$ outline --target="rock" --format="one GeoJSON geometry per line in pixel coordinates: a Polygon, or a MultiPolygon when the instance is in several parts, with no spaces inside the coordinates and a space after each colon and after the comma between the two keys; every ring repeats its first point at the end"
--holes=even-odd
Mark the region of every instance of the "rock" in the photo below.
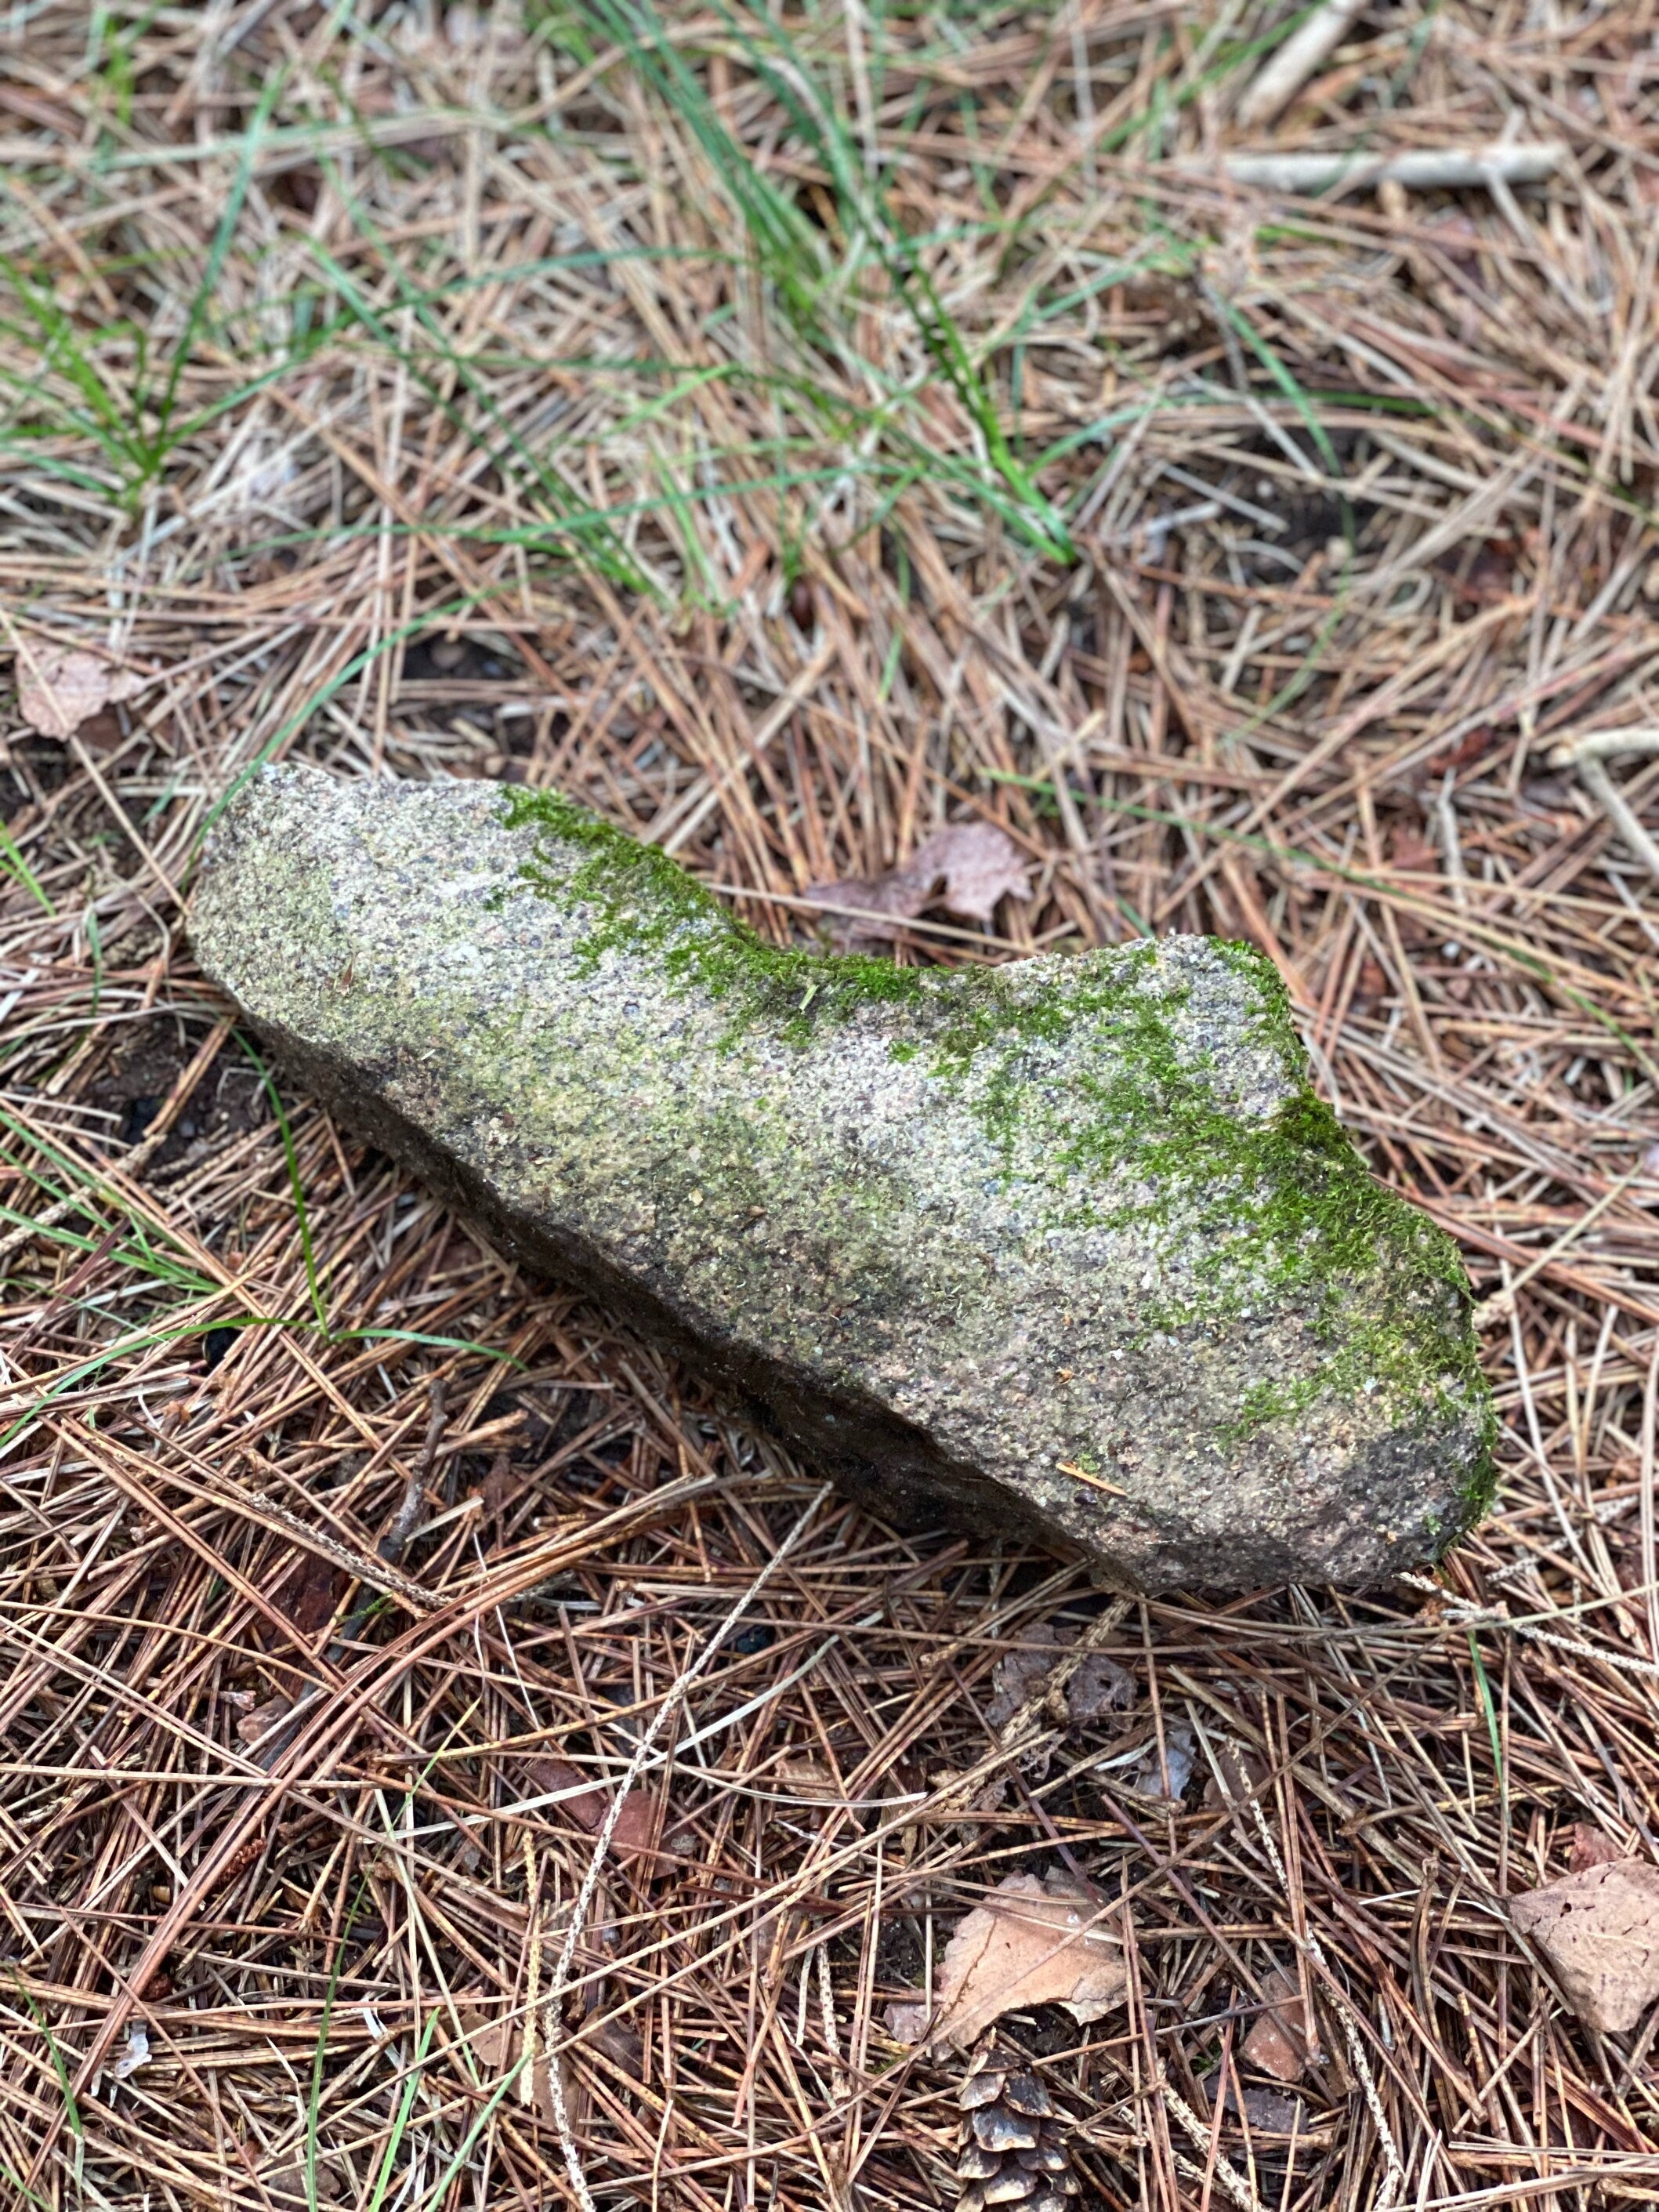
{"type": "Polygon", "coordinates": [[[207,849],[191,921],[196,953],[301,1083],[477,1220],[515,1258],[575,1285],[678,1355],[823,1469],[902,1522],[1020,1530],[1086,1557],[1121,1587],[1242,1589],[1294,1580],[1365,1584],[1437,1554],[1486,1504],[1492,1427],[1455,1249],[1431,1223],[1376,1184],[1308,1081],[1276,975],[1248,948],[1185,937],[954,974],[770,947],[744,929],[675,864],[555,795],[484,784],[343,783],[293,768],[263,771],[226,808],[207,849]]]}
{"type": "Polygon", "coordinates": [[[1623,2033],[1636,2029],[1647,2008],[1659,1996],[1659,1869],[1644,1861],[1597,1862],[1510,1900],[1515,1926],[1534,1941],[1553,1970],[1563,1993],[1577,2015],[1599,2033],[1623,2033]]]}

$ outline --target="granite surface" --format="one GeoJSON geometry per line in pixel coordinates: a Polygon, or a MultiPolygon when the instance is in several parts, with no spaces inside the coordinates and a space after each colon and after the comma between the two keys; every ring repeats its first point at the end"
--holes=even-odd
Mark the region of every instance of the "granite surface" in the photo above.
{"type": "Polygon", "coordinates": [[[901,1522],[1018,1531],[1087,1558],[1120,1587],[1236,1589],[1291,1581],[1364,1585],[1436,1555],[1486,1505],[1492,1427],[1455,1249],[1426,1218],[1376,1185],[1309,1083],[1276,975],[1249,949],[1188,937],[955,973],[766,946],[670,861],[560,799],[484,783],[337,782],[310,769],[266,769],[232,799],[206,849],[191,923],[197,956],[299,1082],[468,1213],[525,1264],[578,1285],[706,1374],[740,1408],[901,1522]]]}

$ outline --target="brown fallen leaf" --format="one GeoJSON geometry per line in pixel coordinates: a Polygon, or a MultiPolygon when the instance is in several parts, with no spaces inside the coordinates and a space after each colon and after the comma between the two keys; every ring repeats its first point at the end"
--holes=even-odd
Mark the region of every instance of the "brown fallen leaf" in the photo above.
{"type": "Polygon", "coordinates": [[[825,1763],[810,1756],[796,1754],[782,1758],[772,1769],[767,1779],[784,1797],[823,1800],[838,1799],[842,1793],[835,1776],[825,1763]]]}
{"type": "Polygon", "coordinates": [[[500,1515],[519,1490],[525,1486],[523,1478],[515,1478],[511,1455],[503,1450],[495,1455],[485,1478],[482,1491],[483,1510],[486,1516],[493,1519],[500,1515]]]}
{"type": "Polygon", "coordinates": [[[963,1918],[945,1949],[931,2032],[920,2007],[893,2007],[889,2023],[902,2039],[917,2040],[927,2032],[934,2047],[969,2048],[996,2019],[1013,2009],[1059,2002],[1082,2025],[1102,2017],[1120,1999],[1127,1981],[1118,1939],[1102,1923],[1100,1909],[1066,1875],[1054,1869],[1043,1879],[1024,1873],[1009,1875],[963,1918]]]}
{"type": "Polygon", "coordinates": [[[1242,2118],[1253,2133],[1298,2136],[1305,2142],[1309,2137],[1308,2108],[1303,2098],[1245,2084],[1241,2093],[1230,2080],[1223,2101],[1224,2112],[1231,2118],[1242,2118]]]}
{"type": "Polygon", "coordinates": [[[310,2183],[303,2155],[289,2152],[286,2164],[264,2169],[257,2176],[278,2212],[307,2212],[313,2201],[311,2188],[314,2186],[316,2204],[333,2205],[346,2203],[350,2193],[346,2176],[337,2162],[320,2156],[312,2160],[310,2183]]]}
{"type": "Polygon", "coordinates": [[[281,1723],[291,1710],[290,1700],[279,1695],[248,1711],[237,1721],[236,1732],[243,1745],[250,1745],[257,1741],[281,1723]]]}
{"type": "Polygon", "coordinates": [[[591,2045],[618,2069],[631,2083],[637,2084],[642,2080],[644,2063],[644,2044],[639,2031],[623,2020],[608,2016],[584,2027],[574,2040],[591,2045]]]}
{"type": "MultiPolygon", "coordinates": [[[[994,1693],[986,1708],[988,1723],[1000,1731],[1037,1695],[1075,1640],[1076,1631],[1044,1623],[1023,1632],[1020,1644],[995,1663],[992,1673],[994,1693]]],[[[1058,1695],[1048,1700],[1051,1717],[1077,1725],[1133,1706],[1137,1694],[1133,1677],[1104,1651],[1090,1651],[1076,1664],[1058,1695]]]]}
{"type": "Polygon", "coordinates": [[[1092,1651],[1085,1656],[1066,1686],[1065,1699],[1068,1717],[1076,1724],[1097,1720],[1109,1713],[1125,1712],[1134,1705],[1137,1691],[1134,1676],[1103,1651],[1092,1651]]]}
{"type": "Polygon", "coordinates": [[[1633,2030],[1649,2005],[1659,1996],[1659,1869],[1644,1862],[1625,1860],[1590,1865],[1510,1901],[1514,1926],[1532,1938],[1549,1964],[1570,2005],[1581,2020],[1600,2033],[1633,2030]]]}
{"type": "Polygon", "coordinates": [[[1022,1632],[1020,1644],[994,1663],[992,1695],[986,1706],[986,1718],[1003,1745],[1023,1741],[1019,1766],[1040,1783],[1047,1777],[1057,1745],[1054,1729],[1068,1734],[1133,1706],[1137,1693],[1133,1676],[1103,1650],[1087,1650],[1079,1659],[1073,1656],[1078,1634],[1073,1627],[1038,1622],[1022,1632]]]}
{"type": "Polygon", "coordinates": [[[78,733],[82,744],[96,753],[115,750],[120,744],[125,736],[119,717],[112,707],[106,707],[90,717],[80,726],[78,733]]]}
{"type": "Polygon", "coordinates": [[[992,1674],[993,1693],[986,1706],[986,1720],[991,1727],[1000,1731],[1038,1691],[1054,1668],[1060,1653],[1059,1635],[1053,1626],[1041,1623],[1022,1632],[1021,1642],[994,1663],[992,1674]]]}
{"type": "Polygon", "coordinates": [[[1026,861],[1012,838],[993,823],[951,824],[932,834],[908,861],[877,878],[842,879],[808,884],[801,896],[812,902],[862,909],[860,914],[830,917],[830,935],[845,947],[893,939],[902,921],[913,919],[934,904],[961,918],[988,924],[1000,896],[1027,898],[1030,895],[1026,861]]]}
{"type": "MultiPolygon", "coordinates": [[[[488,2085],[519,2063],[524,2049],[525,2028],[523,2015],[506,2021],[489,2019],[481,2008],[462,2002],[456,2009],[475,2068],[488,2085]]],[[[532,2090],[526,2095],[522,2089],[522,2075],[512,2093],[517,2101],[533,2104],[541,2118],[550,2126],[556,2123],[544,2024],[538,2030],[531,2073],[532,2090]]],[[[568,2105],[573,2087],[568,2069],[562,2069],[560,2080],[568,2105]]]]}
{"type": "Polygon", "coordinates": [[[126,699],[143,688],[146,679],[137,672],[115,666],[97,654],[81,650],[21,642],[15,653],[19,714],[24,722],[44,736],[64,741],[82,724],[113,703],[126,699]]]}
{"type": "MultiPolygon", "coordinates": [[[[536,1794],[571,1791],[576,1794],[561,1797],[553,1809],[564,1814],[588,1835],[597,1835],[609,1812],[610,1799],[605,1792],[581,1786],[586,1778],[570,1763],[551,1756],[538,1756],[524,1761],[526,1773],[536,1794]]],[[[619,1862],[658,1856],[659,1802],[652,1791],[635,1789],[627,1794],[611,1838],[611,1850],[619,1862]]]]}
{"type": "Polygon", "coordinates": [[[531,1790],[538,1795],[567,1792],[551,1809],[568,1818],[590,1834],[596,1832],[605,1816],[605,1803],[600,1792],[584,1787],[585,1778],[578,1769],[568,1762],[552,1756],[538,1755],[524,1759],[524,1771],[531,1790]]]}
{"type": "Polygon", "coordinates": [[[301,1635],[314,1636],[331,1621],[350,1582],[345,1571],[314,1555],[307,1554],[281,1587],[277,1600],[301,1635]]]}
{"type": "Polygon", "coordinates": [[[1255,1751],[1225,1737],[1216,1747],[1214,1757],[1216,1771],[1206,1783],[1203,1802],[1206,1811],[1225,1805],[1236,1812],[1248,1813],[1252,1802],[1261,1795],[1272,1772],[1268,1764],[1255,1751]]]}
{"type": "Polygon", "coordinates": [[[1287,2082],[1301,2078],[1311,2053],[1306,2008],[1297,1977],[1277,1966],[1262,1978],[1261,1990],[1269,2008],[1255,2022],[1244,2041],[1244,2057],[1250,2065],[1287,2082]]]}
{"type": "Polygon", "coordinates": [[[1574,1823],[1571,1832],[1570,1872],[1578,1874],[1595,1866],[1617,1863],[1626,1856],[1619,1846],[1600,1831],[1584,1823],[1574,1823]]]}
{"type": "Polygon", "coordinates": [[[659,1802],[653,1791],[634,1789],[626,1796],[612,1836],[611,1849],[619,1861],[658,1858],[659,1802]]]}

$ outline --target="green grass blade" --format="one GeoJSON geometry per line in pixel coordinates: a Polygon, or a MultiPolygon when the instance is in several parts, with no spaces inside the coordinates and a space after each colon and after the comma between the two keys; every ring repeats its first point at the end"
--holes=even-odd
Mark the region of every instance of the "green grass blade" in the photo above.
{"type": "Polygon", "coordinates": [[[1474,1629],[1468,1631],[1468,1641],[1480,1698],[1485,1716],[1500,1793],[1505,1792],[1507,1787],[1498,1719],[1492,1689],[1474,1629]]]}
{"type": "Polygon", "coordinates": [[[61,2048],[33,1995],[14,1967],[11,1977],[46,2042],[64,2100],[68,2124],[80,2146],[84,2141],[84,2128],[69,2069],[61,2048]]]}
{"type": "Polygon", "coordinates": [[[366,2212],[379,2212],[393,2175],[397,2154],[405,2133],[419,2085],[421,2071],[427,2060],[439,2015],[435,2008],[429,2016],[409,2071],[366,2212]]]}
{"type": "Polygon", "coordinates": [[[435,2186],[422,2197],[418,2212],[436,2212],[436,2208],[442,2203],[456,2175],[461,2172],[478,2138],[524,2069],[525,2059],[522,2054],[496,2087],[473,2123],[435,2186]]]}
{"type": "Polygon", "coordinates": [[[295,1207],[308,1293],[319,1334],[329,1341],[331,1331],[317,1264],[309,1218],[290,1125],[274,1079],[266,1064],[246,1038],[236,1030],[236,1039],[254,1066],[270,1100],[279,1128],[295,1207]]]}
{"type": "Polygon", "coordinates": [[[37,878],[9,833],[3,823],[0,823],[0,868],[20,883],[49,917],[56,919],[56,909],[37,878]]]}
{"type": "MultiPolygon", "coordinates": [[[[424,295],[409,283],[395,254],[384,256],[398,281],[397,305],[410,309],[432,344],[435,356],[454,376],[501,435],[502,451],[490,453],[491,465],[504,465],[504,455],[509,453],[552,512],[547,525],[616,584],[640,592],[650,591],[649,582],[615,534],[607,516],[574,493],[566,483],[533,455],[501,411],[495,397],[473,365],[454,349],[436,323],[424,295]]],[[[317,240],[311,240],[310,251],[352,314],[402,364],[434,405],[459,429],[471,431],[465,416],[410,349],[399,341],[380,309],[367,296],[349,271],[317,240]]],[[[358,216],[361,231],[373,243],[380,242],[358,216]]],[[[348,206],[357,204],[347,195],[348,206]]]]}
{"type": "Polygon", "coordinates": [[[137,1332],[110,1345],[61,1375],[0,1437],[0,1455],[39,1419],[45,1408],[91,1376],[119,1359],[164,1342],[202,1335],[222,1327],[289,1327],[294,1324],[280,1317],[252,1316],[228,1322],[211,1318],[137,1332]]]}
{"type": "Polygon", "coordinates": [[[328,1337],[332,1343],[392,1341],[404,1342],[467,1352],[525,1371],[525,1363],[504,1350],[473,1340],[398,1328],[333,1330],[328,1337]]]}

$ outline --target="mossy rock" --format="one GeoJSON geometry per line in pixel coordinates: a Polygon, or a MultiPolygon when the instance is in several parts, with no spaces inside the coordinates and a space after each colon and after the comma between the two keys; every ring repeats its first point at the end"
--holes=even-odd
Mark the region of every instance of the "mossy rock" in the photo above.
{"type": "Polygon", "coordinates": [[[1455,1249],[1425,1218],[1376,1184],[1309,1081],[1277,976],[1249,948],[1189,937],[952,974],[767,946],[671,861],[560,798],[481,784],[337,783],[311,769],[266,770],[233,799],[208,847],[191,924],[198,956],[303,1083],[471,1214],[523,1262],[580,1286],[688,1361],[824,1470],[900,1521],[1020,1530],[1087,1558],[1124,1587],[1241,1589],[1291,1580],[1364,1584],[1435,1556],[1488,1502],[1492,1426],[1455,1249]]]}

